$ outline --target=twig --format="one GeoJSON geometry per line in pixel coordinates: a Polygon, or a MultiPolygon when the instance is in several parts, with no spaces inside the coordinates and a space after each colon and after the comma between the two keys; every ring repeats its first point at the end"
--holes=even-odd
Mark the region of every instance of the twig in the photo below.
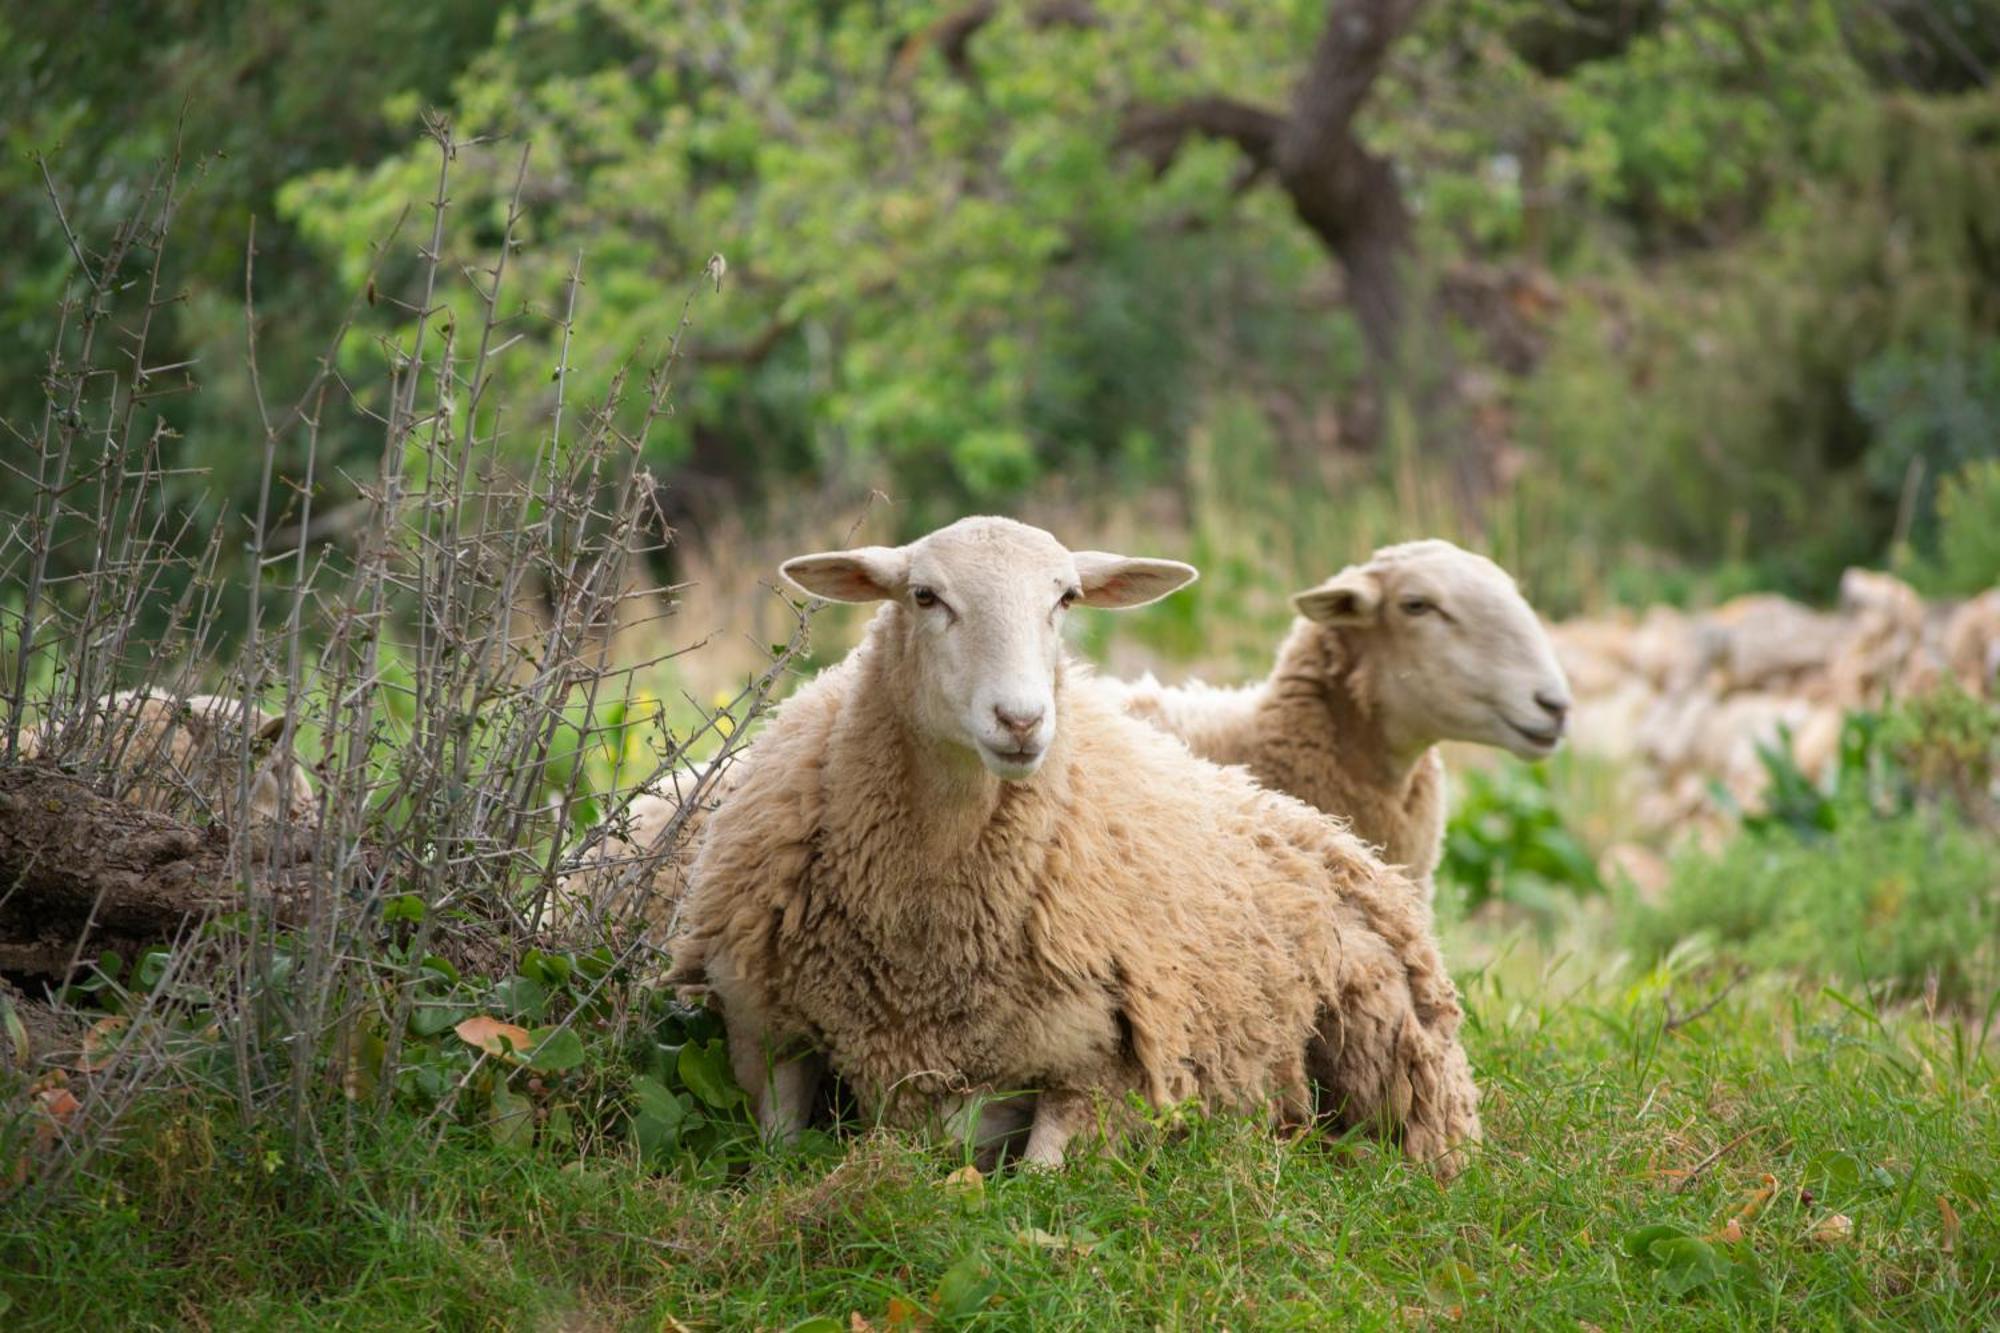
{"type": "Polygon", "coordinates": [[[1699,1020],[1715,1009],[1749,974],[1747,966],[1739,965],[1733,977],[1710,999],[1695,1009],[1685,1014],[1676,1014],[1670,998],[1663,1000],[1666,1016],[1662,1031],[1667,1032],[1676,1031],[1699,1020]]]}
{"type": "Polygon", "coordinates": [[[1715,1150],[1691,1168],[1674,1187],[1674,1193],[1686,1193],[1702,1175],[1724,1156],[1767,1127],[1758,1124],[1715,1150]]]}

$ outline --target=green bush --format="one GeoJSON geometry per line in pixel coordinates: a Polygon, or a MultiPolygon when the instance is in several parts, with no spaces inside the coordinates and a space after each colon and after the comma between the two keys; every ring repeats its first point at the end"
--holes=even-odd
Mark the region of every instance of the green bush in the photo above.
{"type": "Polygon", "coordinates": [[[1935,976],[1938,997],[1949,1002],[1977,1003],[1995,982],[1993,941],[2000,922],[2000,841],[1968,825],[1951,809],[1921,806],[1881,816],[1858,796],[1846,796],[1836,810],[1831,831],[1822,834],[1781,824],[1745,832],[1717,853],[1682,856],[1658,907],[1634,906],[1627,925],[1632,944],[1648,956],[1662,956],[1688,937],[1705,936],[1723,952],[1752,964],[1799,969],[1812,975],[1860,983],[1902,996],[1919,994],[1935,976]]]}
{"type": "Polygon", "coordinates": [[[1441,884],[1456,890],[1466,911],[1496,899],[1539,912],[1553,908],[1561,894],[1595,893],[1603,888],[1591,856],[1567,825],[1554,800],[1545,766],[1508,765],[1465,773],[1447,826],[1444,851],[1437,873],[1441,884]]]}
{"type": "Polygon", "coordinates": [[[1925,593],[1935,596],[1969,596],[2000,584],[2000,458],[1969,463],[1941,483],[1936,500],[1937,519],[1933,555],[1907,562],[1908,577],[1925,593]]]}

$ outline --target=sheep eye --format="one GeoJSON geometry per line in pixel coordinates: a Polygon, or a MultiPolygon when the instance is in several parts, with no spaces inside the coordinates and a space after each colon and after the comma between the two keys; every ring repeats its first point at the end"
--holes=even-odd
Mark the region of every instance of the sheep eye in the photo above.
{"type": "Polygon", "coordinates": [[[927,609],[940,605],[940,600],[934,590],[920,586],[912,589],[911,595],[913,603],[918,607],[927,609]]]}
{"type": "Polygon", "coordinates": [[[1058,603],[1058,609],[1066,609],[1072,606],[1080,597],[1080,590],[1072,588],[1062,593],[1058,603]]]}
{"type": "Polygon", "coordinates": [[[1401,609],[1406,615],[1415,616],[1424,614],[1436,609],[1435,605],[1426,599],[1418,598],[1407,598],[1400,603],[1401,609]]]}

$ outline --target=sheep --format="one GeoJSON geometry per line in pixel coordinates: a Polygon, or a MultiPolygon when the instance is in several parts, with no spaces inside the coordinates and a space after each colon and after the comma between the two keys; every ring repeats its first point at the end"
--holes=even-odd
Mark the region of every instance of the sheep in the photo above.
{"type": "Polygon", "coordinates": [[[1455,740],[1495,745],[1532,760],[1551,754],[1560,744],[1572,698],[1565,674],[1535,614],[1499,565],[1442,540],[1427,540],[1387,547],[1291,600],[1299,614],[1264,682],[1228,690],[1196,683],[1169,689],[1148,676],[1123,690],[1127,711],[1182,738],[1196,755],[1220,763],[1245,765],[1265,785],[1346,819],[1357,834],[1432,895],[1445,818],[1445,774],[1437,743],[1455,740]]]}
{"type": "Polygon", "coordinates": [[[706,820],[736,783],[746,756],[739,752],[710,778],[677,831],[673,827],[686,799],[694,795],[701,775],[692,769],[676,769],[650,788],[634,793],[621,811],[587,842],[574,870],[561,878],[552,897],[554,928],[563,933],[587,923],[633,916],[649,936],[663,941],[671,932],[677,908],[686,893],[695,848],[706,820]],[[674,845],[661,845],[671,832],[674,845]]]}
{"type": "Polygon", "coordinates": [[[1341,1124],[1388,1124],[1408,1156],[1448,1175],[1479,1130],[1476,1087],[1457,1035],[1462,1013],[1421,897],[1331,818],[1190,754],[1180,742],[1132,718],[1059,644],[1066,608],[1141,606],[1191,581],[1196,571],[1179,563],[1067,550],[1048,533],[1004,518],[967,518],[902,548],[871,547],[799,557],[781,567],[792,587],[831,601],[883,602],[857,648],[780,707],[758,740],[756,761],[707,824],[674,952],[673,981],[719,1001],[733,1067],[771,1141],[797,1135],[822,1072],[845,1078],[864,1114],[910,1124],[992,1089],[1033,1094],[1025,1161],[1053,1168],[1099,1098],[1272,1111],[1289,1123],[1321,1113],[1341,1124]]]}
{"type": "MultiPolygon", "coordinates": [[[[232,696],[194,695],[178,698],[141,689],[119,692],[102,701],[99,714],[102,740],[94,744],[122,774],[133,780],[124,797],[140,807],[168,813],[184,813],[189,807],[218,818],[234,813],[238,793],[243,700],[232,696]]],[[[317,797],[301,763],[279,746],[287,719],[254,706],[250,709],[252,765],[249,788],[249,815],[254,822],[285,823],[298,828],[317,827],[317,797]]],[[[47,754],[55,748],[53,731],[47,724],[21,733],[19,751],[25,759],[47,754]]]]}

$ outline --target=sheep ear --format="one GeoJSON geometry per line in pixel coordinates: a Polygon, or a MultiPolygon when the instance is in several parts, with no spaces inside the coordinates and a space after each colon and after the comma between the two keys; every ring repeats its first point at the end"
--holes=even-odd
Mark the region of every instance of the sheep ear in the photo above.
{"type": "Polygon", "coordinates": [[[1348,625],[1365,623],[1373,619],[1382,599],[1382,587],[1378,576],[1364,569],[1350,568],[1314,588],[1295,594],[1291,600],[1296,611],[1306,619],[1325,624],[1348,625]]]}
{"type": "Polygon", "coordinates": [[[781,574],[796,590],[835,602],[860,603],[882,600],[899,595],[907,580],[908,556],[904,549],[873,546],[844,551],[819,553],[794,558],[781,565],[781,574]]]}
{"type": "Polygon", "coordinates": [[[263,716],[253,735],[259,743],[269,743],[277,741],[283,733],[286,719],[284,714],[267,715],[263,716]]]}
{"type": "Polygon", "coordinates": [[[1072,553],[1082,592],[1080,600],[1083,605],[1107,609],[1129,608],[1149,604],[1195,581],[1199,573],[1193,566],[1173,560],[1126,557],[1105,552],[1083,551],[1072,553]]]}

